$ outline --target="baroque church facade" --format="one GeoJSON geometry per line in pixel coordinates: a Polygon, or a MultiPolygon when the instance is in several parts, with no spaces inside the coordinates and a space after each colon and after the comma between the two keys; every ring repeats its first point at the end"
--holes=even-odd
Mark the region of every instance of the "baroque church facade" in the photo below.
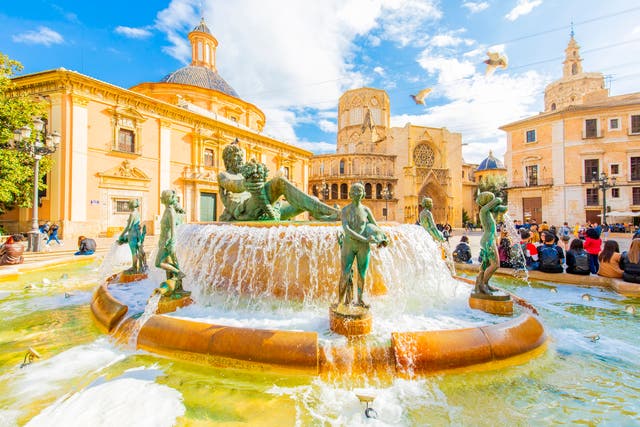
{"type": "MultiPolygon", "coordinates": [[[[461,134],[451,132],[444,128],[417,126],[408,123],[403,127],[390,127],[390,102],[387,93],[383,90],[372,88],[361,88],[345,92],[338,100],[337,153],[313,156],[310,163],[309,192],[330,204],[342,206],[350,203],[348,191],[352,183],[359,182],[364,184],[366,193],[364,203],[371,208],[375,217],[379,219],[404,223],[415,223],[418,219],[420,199],[425,196],[432,197],[434,207],[432,211],[435,221],[442,224],[448,223],[456,227],[461,226],[463,200],[472,199],[471,195],[463,197],[463,162],[461,153],[462,143],[461,134]]],[[[471,194],[475,189],[470,168],[466,179],[471,185],[464,187],[471,194]]]]}
{"type": "MultiPolygon", "coordinates": [[[[566,49],[561,78],[548,85],[545,90],[544,111],[537,115],[502,126],[507,135],[507,146],[505,161],[507,167],[509,213],[518,220],[533,219],[559,225],[566,221],[572,224],[590,222],[602,223],[601,214],[606,202],[607,212],[640,212],[640,92],[610,97],[603,73],[583,72],[579,46],[572,33],[566,49]],[[603,191],[593,185],[593,179],[599,177],[616,178],[616,187],[603,191]]],[[[632,218],[615,215],[606,219],[609,223],[628,221],[632,218]]]]}
{"type": "MultiPolygon", "coordinates": [[[[139,199],[141,216],[150,233],[158,230],[161,212],[160,193],[166,189],[176,189],[188,222],[215,221],[223,211],[216,174],[224,167],[221,156],[223,147],[237,139],[246,156],[266,164],[271,174],[279,170],[300,189],[307,190],[309,163],[312,153],[265,135],[262,131],[266,118],[258,107],[241,99],[235,91],[218,73],[216,67],[217,41],[203,20],[188,35],[193,50],[191,63],[168,75],[159,82],[142,83],[126,89],[63,68],[15,77],[15,93],[44,99],[48,103],[47,132],[59,131],[62,142],[53,157],[53,167],[46,177],[47,189],[40,197],[39,220],[59,223],[62,237],[69,239],[80,235],[95,236],[116,234],[125,224],[129,213],[127,206],[129,199],[139,199]]],[[[30,229],[31,209],[21,208],[3,214],[0,222],[10,233],[30,229]]]]}

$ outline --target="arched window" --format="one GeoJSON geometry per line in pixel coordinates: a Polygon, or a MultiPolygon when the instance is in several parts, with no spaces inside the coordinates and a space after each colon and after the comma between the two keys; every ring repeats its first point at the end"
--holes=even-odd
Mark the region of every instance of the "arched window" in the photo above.
{"type": "Polygon", "coordinates": [[[390,184],[387,184],[387,193],[393,197],[393,195],[392,184],[388,183],[390,184]]]}
{"type": "Polygon", "coordinates": [[[382,197],[382,184],[378,183],[377,185],[376,183],[376,199],[381,199],[382,197]]]}
{"type": "Polygon", "coordinates": [[[366,183],[365,186],[365,198],[367,199],[371,199],[372,197],[372,186],[370,183],[366,183]]]}
{"type": "Polygon", "coordinates": [[[576,63],[573,63],[572,66],[572,75],[576,75],[578,72],[578,68],[576,63]]]}
{"type": "Polygon", "coordinates": [[[315,184],[312,188],[312,193],[315,197],[319,197],[319,195],[318,186],[316,185],[315,184]]]}
{"type": "Polygon", "coordinates": [[[331,187],[331,199],[338,199],[338,185],[336,184],[332,184],[331,187]]]}
{"type": "Polygon", "coordinates": [[[556,105],[557,104],[553,103],[551,105],[551,110],[554,111],[556,110],[556,105]]]}
{"type": "Polygon", "coordinates": [[[345,170],[345,164],[344,160],[340,160],[339,167],[339,174],[342,175],[344,174],[345,170]]]}
{"type": "Polygon", "coordinates": [[[344,183],[340,185],[340,199],[347,199],[348,197],[348,185],[345,183],[344,183]]]}

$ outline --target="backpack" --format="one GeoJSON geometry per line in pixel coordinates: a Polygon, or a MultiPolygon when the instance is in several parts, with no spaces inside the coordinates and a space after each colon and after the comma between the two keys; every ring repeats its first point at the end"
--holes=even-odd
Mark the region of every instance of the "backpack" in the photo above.
{"type": "Polygon", "coordinates": [[[583,250],[579,252],[574,252],[575,264],[575,271],[578,272],[585,273],[590,271],[588,254],[583,250]]]}
{"type": "Polygon", "coordinates": [[[561,230],[561,235],[564,236],[570,236],[571,232],[571,231],[568,226],[563,226],[561,230]]]}
{"type": "Polygon", "coordinates": [[[538,250],[539,254],[540,266],[542,269],[549,268],[557,268],[560,259],[557,251],[555,246],[543,245],[538,250]]]}
{"type": "Polygon", "coordinates": [[[459,243],[461,244],[458,244],[454,251],[455,257],[459,260],[463,262],[467,262],[471,259],[471,255],[469,246],[465,244],[459,243]]]}

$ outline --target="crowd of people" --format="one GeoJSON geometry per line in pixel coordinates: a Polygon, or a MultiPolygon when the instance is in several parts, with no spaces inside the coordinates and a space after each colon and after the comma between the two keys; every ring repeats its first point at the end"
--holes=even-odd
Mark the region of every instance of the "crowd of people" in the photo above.
{"type": "MultiPolygon", "coordinates": [[[[522,268],[555,274],[562,273],[578,275],[595,275],[605,277],[622,279],[629,282],[640,283],[640,231],[636,230],[633,235],[629,250],[621,253],[618,242],[609,238],[609,232],[614,229],[608,225],[591,224],[571,227],[566,222],[560,227],[550,226],[545,222],[539,224],[526,222],[522,224],[514,221],[519,242],[513,243],[504,226],[500,233],[498,248],[501,267],[512,268],[522,268]]],[[[465,234],[453,253],[454,261],[464,263],[471,263],[473,259],[468,238],[465,234]]]]}

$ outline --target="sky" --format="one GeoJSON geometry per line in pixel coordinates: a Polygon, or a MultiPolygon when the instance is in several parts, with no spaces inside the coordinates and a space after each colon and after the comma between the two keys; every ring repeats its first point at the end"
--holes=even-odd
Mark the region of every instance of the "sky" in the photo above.
{"type": "Polygon", "coordinates": [[[335,152],[338,99],[344,91],[367,86],[386,90],[390,98],[391,126],[403,127],[407,124],[445,128],[462,134],[464,160],[477,164],[492,150],[497,157],[504,156],[507,135],[498,127],[543,111],[544,86],[562,76],[562,63],[572,27],[581,50],[584,71],[604,73],[611,95],[640,92],[640,4],[626,0],[489,0],[163,0],[91,2],[64,0],[32,0],[19,2],[3,2],[0,12],[0,52],[24,64],[22,75],[62,67],[125,88],[144,82],[155,82],[190,62],[191,53],[187,35],[203,17],[219,43],[215,57],[219,74],[234,88],[241,98],[258,106],[266,115],[265,133],[318,154],[335,152]],[[489,50],[506,54],[509,66],[486,77],[484,61],[489,50]],[[425,88],[432,88],[424,106],[416,104],[409,96],[425,88]]]}

